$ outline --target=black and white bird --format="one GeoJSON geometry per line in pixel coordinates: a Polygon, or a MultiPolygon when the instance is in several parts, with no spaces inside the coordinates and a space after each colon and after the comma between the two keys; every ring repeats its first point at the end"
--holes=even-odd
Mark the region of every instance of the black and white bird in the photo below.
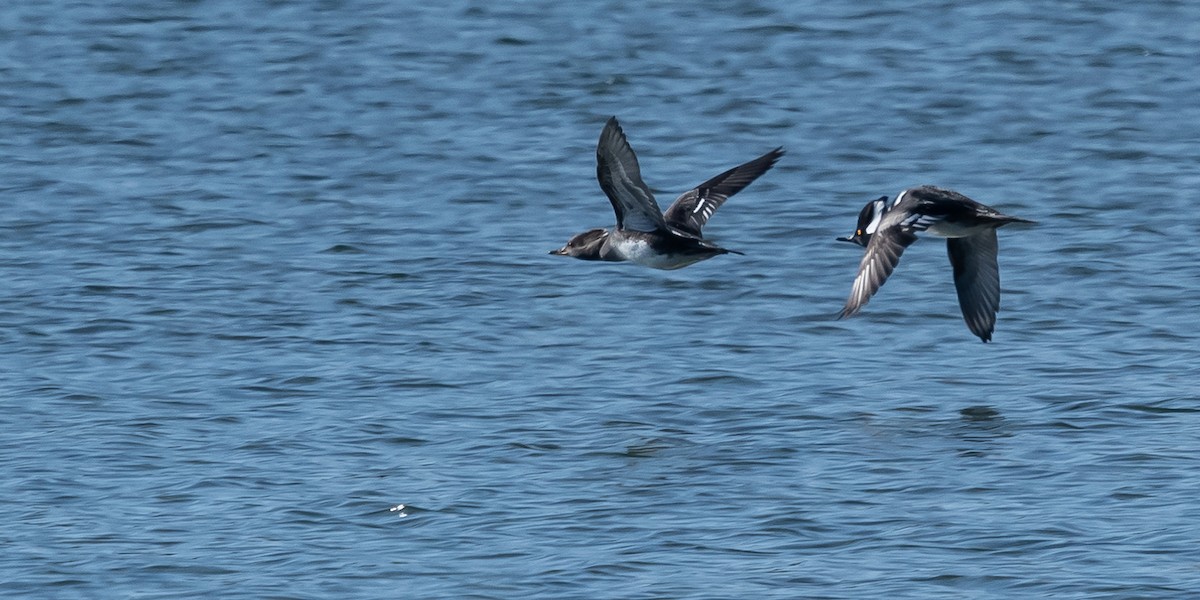
{"type": "Polygon", "coordinates": [[[836,239],[855,243],[866,248],[848,299],[838,318],[848,317],[857,313],[885,282],[897,265],[903,251],[917,239],[917,234],[923,232],[947,239],[947,247],[962,315],[969,329],[985,343],[991,340],[1000,301],[1000,284],[997,258],[998,248],[996,229],[1009,223],[1035,223],[1028,220],[1006,215],[954,191],[927,185],[902,191],[891,201],[885,196],[867,203],[860,213],[854,235],[836,239]]]}
{"type": "Polygon", "coordinates": [[[612,229],[596,228],[577,234],[562,247],[548,253],[588,260],[629,261],[657,269],[678,269],[720,254],[741,252],[724,249],[702,238],[702,229],[707,221],[726,200],[743,189],[771,168],[784,153],[780,147],[754,160],[728,170],[681,194],[663,214],[641,176],[637,158],[616,118],[612,117],[607,122],[600,136],[597,148],[597,178],[616,215],[616,227],[612,229]]]}

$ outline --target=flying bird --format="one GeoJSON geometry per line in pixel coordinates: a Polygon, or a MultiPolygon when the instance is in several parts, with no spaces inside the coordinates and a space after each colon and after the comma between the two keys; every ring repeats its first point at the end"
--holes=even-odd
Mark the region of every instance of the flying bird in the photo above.
{"type": "Polygon", "coordinates": [[[917,234],[922,232],[945,238],[961,310],[968,328],[985,343],[991,341],[1000,300],[997,228],[1010,223],[1035,223],[1030,220],[1009,216],[951,190],[927,185],[902,191],[889,202],[887,195],[868,202],[861,211],[854,235],[836,239],[855,243],[866,248],[848,299],[838,318],[853,316],[869,301],[895,269],[904,250],[917,240],[917,234]]]}
{"type": "Polygon", "coordinates": [[[616,118],[611,117],[601,132],[597,148],[597,178],[616,215],[616,227],[611,229],[594,228],[575,235],[562,247],[549,253],[587,260],[629,261],[657,269],[678,269],[720,254],[741,253],[723,248],[702,238],[702,229],[712,215],[727,199],[743,189],[771,168],[784,153],[781,147],[751,161],[728,170],[681,194],[663,214],[642,178],[637,158],[616,118]]]}

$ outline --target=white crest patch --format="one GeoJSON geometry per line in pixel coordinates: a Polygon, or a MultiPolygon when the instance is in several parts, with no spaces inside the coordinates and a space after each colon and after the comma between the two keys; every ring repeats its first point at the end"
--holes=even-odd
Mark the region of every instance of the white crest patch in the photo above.
{"type": "Polygon", "coordinates": [[[890,202],[889,208],[892,208],[900,204],[908,192],[909,190],[906,189],[899,192],[891,203],[890,202]]]}
{"type": "Polygon", "coordinates": [[[885,203],[882,201],[876,201],[874,213],[871,221],[865,229],[865,233],[873,235],[878,230],[885,211],[884,208],[885,203]]]}

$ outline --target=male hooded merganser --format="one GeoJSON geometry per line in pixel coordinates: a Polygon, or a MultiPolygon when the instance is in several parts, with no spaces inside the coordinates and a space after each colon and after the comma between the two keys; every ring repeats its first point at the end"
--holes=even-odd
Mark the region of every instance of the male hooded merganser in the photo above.
{"type": "Polygon", "coordinates": [[[772,167],[784,152],[780,147],[758,158],[722,173],[679,196],[664,214],[641,177],[637,158],[616,118],[611,117],[602,131],[597,148],[597,177],[616,214],[617,222],[615,229],[591,229],[573,237],[561,248],[549,253],[588,260],[631,261],[657,269],[678,269],[719,254],[740,252],[725,249],[703,239],[702,228],[715,211],[730,197],[743,189],[772,167]]]}
{"type": "Polygon", "coordinates": [[[985,343],[991,340],[1000,298],[997,228],[1009,223],[1035,223],[1028,220],[1005,215],[954,191],[927,185],[902,191],[891,201],[885,196],[867,203],[860,213],[855,234],[838,240],[855,243],[866,248],[849,297],[838,318],[848,317],[857,313],[884,283],[895,268],[905,248],[917,240],[916,232],[924,232],[947,239],[947,246],[962,314],[969,329],[985,343]]]}

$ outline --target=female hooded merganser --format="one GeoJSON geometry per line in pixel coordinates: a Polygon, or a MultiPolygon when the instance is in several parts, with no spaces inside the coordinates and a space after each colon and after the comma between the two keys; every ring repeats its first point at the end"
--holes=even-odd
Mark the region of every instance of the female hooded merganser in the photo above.
{"type": "Polygon", "coordinates": [[[991,340],[1000,298],[997,228],[1009,223],[1035,223],[1028,220],[1005,215],[954,191],[927,185],[902,191],[891,203],[885,195],[868,203],[860,213],[855,234],[838,240],[855,243],[866,248],[850,295],[838,319],[855,315],[885,282],[895,268],[905,248],[917,240],[917,232],[924,232],[947,239],[947,246],[962,314],[969,329],[985,343],[991,340]]]}
{"type": "Polygon", "coordinates": [[[602,131],[597,148],[597,177],[616,214],[617,222],[615,229],[592,229],[573,236],[562,248],[549,253],[588,260],[631,261],[657,269],[677,269],[720,254],[740,252],[725,249],[703,239],[701,230],[713,213],[730,197],[743,189],[772,167],[783,154],[782,148],[777,148],[758,158],[722,173],[679,196],[664,214],[641,177],[637,158],[616,118],[611,117],[602,131]]]}

